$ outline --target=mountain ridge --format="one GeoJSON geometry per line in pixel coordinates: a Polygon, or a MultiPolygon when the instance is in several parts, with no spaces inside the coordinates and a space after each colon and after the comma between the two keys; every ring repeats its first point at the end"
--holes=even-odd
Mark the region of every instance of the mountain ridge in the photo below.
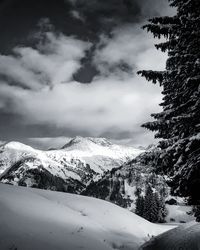
{"type": "Polygon", "coordinates": [[[16,185],[40,187],[44,187],[46,189],[50,189],[52,188],[58,191],[61,189],[65,191],[79,192],[82,189],[92,180],[98,177],[106,171],[110,171],[111,169],[119,166],[131,159],[135,157],[143,151],[141,150],[124,146],[117,145],[110,142],[104,138],[90,138],[92,137],[84,138],[79,136],[74,138],[60,149],[48,150],[40,150],[19,142],[14,141],[5,143],[4,145],[0,146],[0,180],[5,183],[16,185]],[[57,183],[59,183],[59,190],[56,189],[57,183]],[[45,184],[45,179],[49,184],[45,184]]]}

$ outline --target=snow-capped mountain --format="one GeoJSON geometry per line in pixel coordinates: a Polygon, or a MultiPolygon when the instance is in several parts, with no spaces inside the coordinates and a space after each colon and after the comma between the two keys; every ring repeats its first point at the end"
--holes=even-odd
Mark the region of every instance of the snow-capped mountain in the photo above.
{"type": "Polygon", "coordinates": [[[117,167],[134,158],[143,151],[139,149],[113,144],[104,138],[90,138],[76,137],[60,149],[44,151],[38,150],[24,144],[17,142],[9,142],[0,147],[0,174],[1,182],[19,185],[64,191],[79,193],[90,181],[98,177],[106,171],[110,170],[117,167]]]}
{"type": "Polygon", "coordinates": [[[83,160],[90,165],[91,169],[96,172],[101,174],[105,171],[121,166],[124,162],[128,162],[137,156],[145,150],[143,150],[134,148],[115,144],[113,144],[105,138],[93,138],[89,137],[85,138],[81,137],[76,137],[73,139],[62,148],[64,152],[66,152],[72,158],[78,158],[83,160]]]}

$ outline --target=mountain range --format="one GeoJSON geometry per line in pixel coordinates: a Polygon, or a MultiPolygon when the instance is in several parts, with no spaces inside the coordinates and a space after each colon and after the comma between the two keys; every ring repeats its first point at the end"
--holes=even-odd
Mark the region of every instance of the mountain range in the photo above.
{"type": "Polygon", "coordinates": [[[117,168],[130,161],[145,150],[114,144],[104,138],[79,137],[75,137],[65,144],[62,148],[43,151],[18,142],[7,142],[0,146],[0,181],[8,184],[54,190],[75,193],[81,193],[90,183],[98,180],[103,175],[114,168],[117,168]]]}

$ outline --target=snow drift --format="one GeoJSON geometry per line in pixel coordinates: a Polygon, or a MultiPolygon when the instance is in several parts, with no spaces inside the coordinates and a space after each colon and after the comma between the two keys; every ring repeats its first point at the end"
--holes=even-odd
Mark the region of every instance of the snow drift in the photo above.
{"type": "Polygon", "coordinates": [[[177,250],[199,250],[200,248],[200,223],[197,223],[193,221],[193,222],[186,223],[184,226],[180,226],[174,229],[164,233],[154,238],[153,238],[148,242],[144,244],[141,248],[141,250],[160,250],[160,249],[164,250],[168,250],[172,249],[177,250]]]}

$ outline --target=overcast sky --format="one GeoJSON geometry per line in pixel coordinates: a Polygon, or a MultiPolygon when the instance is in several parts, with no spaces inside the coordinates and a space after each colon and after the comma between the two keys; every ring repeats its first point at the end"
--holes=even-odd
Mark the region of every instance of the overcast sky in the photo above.
{"type": "Polygon", "coordinates": [[[147,145],[153,142],[153,134],[140,127],[142,123],[150,120],[150,114],[160,110],[159,104],[161,100],[161,89],[157,86],[147,82],[136,74],[137,70],[144,69],[162,70],[165,66],[166,55],[156,50],[153,45],[156,42],[151,35],[142,30],[141,27],[150,17],[171,14],[173,10],[169,8],[167,0],[45,0],[35,1],[19,0],[1,1],[0,8],[0,32],[1,36],[0,43],[0,140],[17,140],[34,144],[53,143],[52,138],[58,138],[59,143],[64,143],[65,137],[83,136],[104,137],[127,144],[138,145],[147,145]]]}

